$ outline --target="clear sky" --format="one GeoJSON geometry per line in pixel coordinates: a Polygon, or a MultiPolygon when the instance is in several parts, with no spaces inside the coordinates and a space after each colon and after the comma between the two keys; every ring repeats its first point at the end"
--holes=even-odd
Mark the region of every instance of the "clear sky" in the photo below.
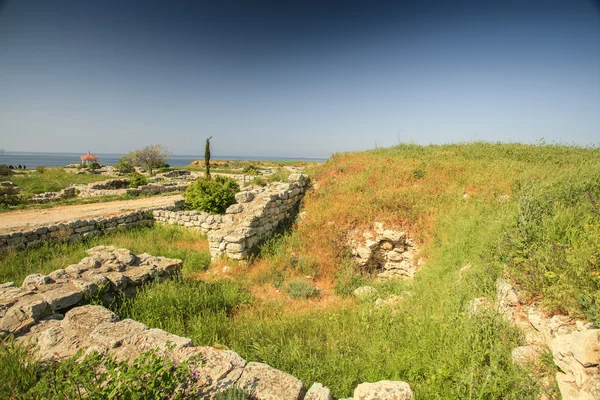
{"type": "Polygon", "coordinates": [[[329,1],[240,1],[0,0],[0,148],[16,151],[126,152],[147,144],[163,143],[176,154],[203,154],[204,138],[213,136],[213,154],[243,156],[286,156],[323,157],[335,152],[366,149],[411,141],[422,144],[477,140],[574,143],[583,145],[600,143],[600,4],[591,0],[537,1],[329,1]]]}

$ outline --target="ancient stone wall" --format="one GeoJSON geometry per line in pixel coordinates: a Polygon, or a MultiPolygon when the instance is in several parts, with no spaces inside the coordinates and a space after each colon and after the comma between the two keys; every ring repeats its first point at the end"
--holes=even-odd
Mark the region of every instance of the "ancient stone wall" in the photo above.
{"type": "Polygon", "coordinates": [[[181,260],[150,256],[146,253],[137,256],[127,249],[117,249],[111,246],[98,246],[87,251],[88,256],[78,263],[52,272],[48,275],[34,274],[26,277],[21,287],[17,287],[11,282],[0,285],[0,337],[25,333],[34,325],[43,320],[61,319],[63,313],[77,305],[83,304],[93,297],[98,296],[109,303],[121,292],[127,297],[133,297],[140,286],[155,279],[171,277],[180,271],[182,264],[181,260]]]}
{"type": "MultiPolygon", "coordinates": [[[[149,351],[156,351],[179,364],[186,363],[193,371],[193,384],[202,398],[214,398],[218,393],[231,388],[240,388],[260,400],[332,400],[331,390],[319,383],[314,383],[308,391],[300,379],[263,363],[246,361],[235,352],[207,347],[194,346],[192,340],[157,329],[152,329],[141,323],[128,319],[121,320],[116,314],[99,305],[83,305],[90,296],[123,294],[132,297],[140,286],[155,279],[171,277],[179,272],[182,264],[181,260],[156,257],[147,254],[135,255],[126,249],[117,249],[111,246],[99,246],[87,251],[89,255],[78,264],[69,266],[46,275],[36,274],[28,276],[20,288],[11,283],[0,285],[0,337],[13,334],[16,342],[31,349],[37,361],[59,360],[75,356],[80,350],[85,355],[97,354],[110,355],[120,362],[130,361],[149,351]]],[[[354,392],[354,400],[378,399],[383,400],[413,400],[412,388],[405,382],[393,381],[358,384],[354,392]]]]}
{"type": "Polygon", "coordinates": [[[220,228],[209,232],[208,237],[211,255],[215,257],[225,255],[232,259],[244,259],[250,250],[272,235],[275,230],[279,228],[284,221],[291,221],[298,209],[309,181],[308,176],[301,174],[293,174],[289,176],[290,183],[275,183],[263,188],[259,188],[248,191],[240,192],[236,195],[237,204],[230,206],[226,212],[226,219],[220,228]]]}
{"type": "Polygon", "coordinates": [[[215,215],[197,211],[179,211],[159,210],[154,212],[155,219],[158,223],[182,226],[200,231],[208,235],[211,254],[214,257],[225,255],[233,259],[242,259],[247,256],[248,251],[272,235],[275,230],[279,228],[284,221],[292,219],[297,211],[309,181],[307,175],[297,174],[291,174],[289,183],[273,183],[267,186],[237,193],[236,198],[237,203],[228,208],[225,215],[215,215]]]}
{"type": "Polygon", "coordinates": [[[120,229],[124,229],[141,226],[149,226],[153,224],[154,220],[151,210],[144,210],[142,211],[136,211],[116,216],[73,221],[49,225],[32,227],[32,228],[6,234],[0,234],[0,252],[10,249],[18,250],[41,245],[45,242],[60,241],[73,241],[83,238],[102,235],[106,233],[110,233],[120,229]]]}
{"type": "Polygon", "coordinates": [[[380,278],[412,278],[416,271],[416,267],[414,258],[417,250],[414,240],[410,239],[403,231],[399,230],[384,229],[384,225],[380,222],[374,222],[373,229],[365,232],[352,231],[348,235],[347,242],[351,250],[352,257],[360,268],[364,269],[370,272],[375,272],[380,278]]]}
{"type": "Polygon", "coordinates": [[[227,216],[211,214],[199,211],[183,211],[161,210],[153,211],[155,221],[162,224],[177,225],[207,233],[212,230],[220,229],[223,222],[227,220],[227,216]]]}

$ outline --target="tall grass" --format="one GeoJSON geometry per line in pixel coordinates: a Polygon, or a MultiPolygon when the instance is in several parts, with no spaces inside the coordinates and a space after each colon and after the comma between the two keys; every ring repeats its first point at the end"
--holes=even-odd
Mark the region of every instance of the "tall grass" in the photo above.
{"type": "Polygon", "coordinates": [[[85,251],[90,248],[99,245],[112,245],[122,248],[127,248],[137,254],[145,252],[150,254],[182,259],[184,263],[184,273],[192,273],[205,270],[211,261],[204,235],[174,226],[157,225],[152,228],[138,228],[74,243],[47,243],[38,248],[11,252],[0,255],[0,282],[13,281],[19,285],[27,275],[35,273],[48,273],[78,262],[86,256],[85,251]]]}

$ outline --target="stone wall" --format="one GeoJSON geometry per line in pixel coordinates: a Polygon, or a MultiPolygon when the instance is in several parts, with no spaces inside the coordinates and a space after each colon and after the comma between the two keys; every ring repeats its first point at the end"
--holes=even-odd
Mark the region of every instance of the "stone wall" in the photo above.
{"type": "Polygon", "coordinates": [[[233,259],[243,259],[248,255],[248,251],[272,235],[274,231],[280,227],[283,222],[291,220],[297,211],[309,181],[308,176],[300,174],[291,174],[288,183],[273,183],[267,186],[237,193],[236,198],[237,203],[228,208],[225,215],[215,215],[197,211],[177,211],[159,210],[154,212],[155,219],[158,223],[177,225],[200,231],[207,234],[210,246],[211,255],[215,257],[225,255],[233,259]]]}
{"type": "Polygon", "coordinates": [[[130,182],[128,178],[122,178],[118,179],[109,179],[109,180],[92,183],[88,185],[89,189],[96,190],[107,190],[124,189],[129,187],[130,182]]]}
{"type": "Polygon", "coordinates": [[[412,239],[408,238],[404,232],[399,230],[384,229],[384,225],[380,222],[374,222],[373,229],[365,232],[354,231],[349,233],[347,241],[353,258],[359,267],[370,272],[375,272],[380,278],[412,278],[416,271],[416,267],[414,257],[417,251],[416,245],[412,239]]]}
{"type": "Polygon", "coordinates": [[[248,252],[270,236],[286,221],[291,221],[297,212],[309,181],[308,176],[300,174],[294,174],[289,177],[290,183],[275,183],[263,188],[258,188],[236,194],[237,203],[229,207],[226,212],[227,216],[231,218],[231,222],[227,220],[219,229],[213,230],[208,233],[210,252],[213,257],[224,255],[232,259],[242,259],[247,256],[248,252]]]}
{"type": "MultiPolygon", "coordinates": [[[[99,246],[87,251],[89,255],[78,264],[69,266],[46,275],[36,274],[28,276],[20,288],[11,283],[0,285],[0,337],[14,335],[16,342],[32,350],[34,358],[39,361],[59,360],[75,356],[80,350],[85,355],[96,354],[113,356],[119,362],[131,361],[147,351],[155,351],[179,364],[186,363],[193,372],[191,385],[201,398],[209,399],[230,388],[239,388],[260,400],[332,400],[331,390],[319,383],[314,383],[308,391],[298,378],[263,363],[248,362],[233,351],[193,345],[192,340],[157,329],[152,329],[141,323],[128,319],[122,320],[106,308],[96,305],[83,305],[91,296],[124,294],[130,297],[135,296],[138,288],[155,279],[168,278],[180,272],[182,264],[180,260],[151,256],[147,254],[135,255],[126,249],[117,249],[111,246],[99,246]]],[[[362,383],[355,388],[353,400],[413,400],[413,394],[408,383],[397,381],[382,381],[373,383],[362,383]]]]}
{"type": "Polygon", "coordinates": [[[66,199],[75,197],[78,195],[78,191],[76,187],[68,187],[58,192],[47,192],[39,194],[34,194],[29,200],[30,202],[39,203],[43,203],[56,200],[62,199],[66,199]]]}
{"type": "MultiPolygon", "coordinates": [[[[466,308],[469,315],[476,318],[480,313],[491,312],[496,313],[523,332],[523,344],[512,351],[512,358],[514,363],[526,369],[536,365],[546,353],[550,352],[557,368],[554,378],[558,386],[562,400],[591,400],[600,398],[600,329],[593,323],[563,315],[547,315],[539,304],[521,301],[518,287],[512,284],[506,279],[501,278],[496,281],[496,303],[485,297],[476,298],[469,301],[466,308]]],[[[549,385],[551,380],[542,376],[541,385],[549,385]]]]}
{"type": "Polygon", "coordinates": [[[105,233],[110,233],[120,229],[125,229],[140,226],[149,226],[153,224],[154,220],[151,210],[143,210],[128,213],[116,216],[73,221],[42,226],[33,227],[27,230],[23,230],[6,234],[0,234],[0,252],[10,249],[18,250],[41,245],[45,242],[60,241],[73,241],[83,238],[102,235],[105,233]]]}
{"type": "Polygon", "coordinates": [[[98,246],[87,251],[88,256],[78,263],[52,272],[48,275],[34,274],[26,277],[21,287],[15,287],[11,281],[0,286],[0,337],[27,333],[32,326],[43,320],[60,319],[65,311],[84,303],[94,296],[99,296],[108,303],[121,293],[132,298],[140,286],[155,279],[171,277],[181,271],[182,260],[151,256],[145,253],[137,256],[127,249],[117,249],[111,246],[98,246]]]}
{"type": "Polygon", "coordinates": [[[232,219],[226,215],[217,215],[199,211],[184,211],[158,210],[153,213],[155,221],[162,224],[177,225],[207,233],[212,230],[220,229],[222,224],[226,221],[232,222],[232,219]]]}

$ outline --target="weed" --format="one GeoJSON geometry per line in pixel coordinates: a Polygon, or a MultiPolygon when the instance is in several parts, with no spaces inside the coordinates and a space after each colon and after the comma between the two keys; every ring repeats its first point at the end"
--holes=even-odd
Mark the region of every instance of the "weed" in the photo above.
{"type": "Polygon", "coordinates": [[[316,298],[320,296],[320,290],[309,283],[309,282],[299,279],[288,281],[286,288],[286,291],[291,298],[296,299],[303,299],[316,298]]]}

